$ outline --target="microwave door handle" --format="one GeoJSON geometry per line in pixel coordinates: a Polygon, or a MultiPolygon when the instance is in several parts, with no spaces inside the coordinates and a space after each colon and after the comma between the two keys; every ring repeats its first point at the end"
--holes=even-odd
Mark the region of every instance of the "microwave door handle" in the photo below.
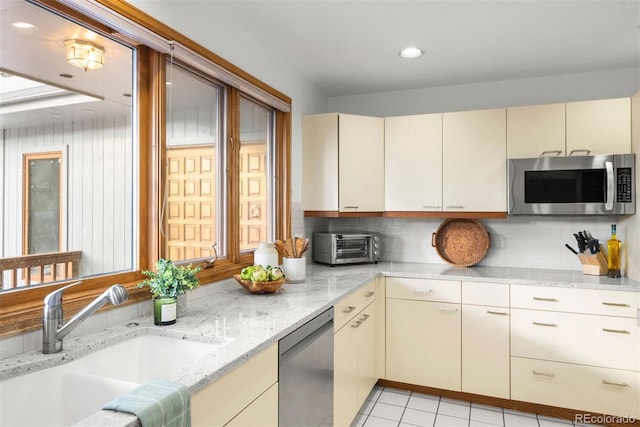
{"type": "Polygon", "coordinates": [[[614,176],[614,172],[613,163],[609,161],[605,161],[605,166],[607,177],[607,190],[605,206],[605,210],[609,211],[613,210],[614,196],[615,187],[614,176]]]}

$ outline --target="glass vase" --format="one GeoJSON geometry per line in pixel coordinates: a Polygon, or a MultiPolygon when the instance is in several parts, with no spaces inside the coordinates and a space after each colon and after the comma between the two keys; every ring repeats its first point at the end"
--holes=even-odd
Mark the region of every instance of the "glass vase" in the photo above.
{"type": "Polygon", "coordinates": [[[166,296],[160,296],[153,299],[154,307],[154,324],[160,326],[175,324],[176,322],[177,306],[177,302],[176,297],[166,296]]]}

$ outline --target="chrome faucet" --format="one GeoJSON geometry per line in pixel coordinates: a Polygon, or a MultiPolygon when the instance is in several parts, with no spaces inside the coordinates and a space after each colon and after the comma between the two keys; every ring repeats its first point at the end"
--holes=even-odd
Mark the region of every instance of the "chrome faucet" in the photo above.
{"type": "Polygon", "coordinates": [[[88,317],[108,302],[114,305],[118,305],[128,300],[128,293],[124,286],[117,284],[113,285],[79,312],[64,325],[63,316],[62,297],[65,290],[82,282],[75,282],[48,294],[44,299],[43,328],[43,353],[48,354],[62,351],[63,347],[63,338],[78,326],[88,317]]]}

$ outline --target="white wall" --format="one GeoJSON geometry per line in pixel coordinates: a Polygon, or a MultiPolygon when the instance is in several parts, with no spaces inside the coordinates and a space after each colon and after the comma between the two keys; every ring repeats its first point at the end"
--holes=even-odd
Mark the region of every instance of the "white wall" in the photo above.
{"type": "Polygon", "coordinates": [[[385,117],[390,116],[496,108],[607,98],[628,97],[640,89],[640,71],[636,67],[595,72],[511,80],[419,89],[415,90],[378,93],[354,96],[332,97],[328,100],[329,111],[385,117]]]}

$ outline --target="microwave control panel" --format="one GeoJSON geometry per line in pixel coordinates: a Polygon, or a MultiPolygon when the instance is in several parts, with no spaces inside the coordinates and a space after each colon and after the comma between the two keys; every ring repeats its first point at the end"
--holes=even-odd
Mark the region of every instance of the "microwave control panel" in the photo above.
{"type": "Polygon", "coordinates": [[[617,168],[617,203],[632,203],[632,173],[631,168],[625,168],[617,168]]]}

